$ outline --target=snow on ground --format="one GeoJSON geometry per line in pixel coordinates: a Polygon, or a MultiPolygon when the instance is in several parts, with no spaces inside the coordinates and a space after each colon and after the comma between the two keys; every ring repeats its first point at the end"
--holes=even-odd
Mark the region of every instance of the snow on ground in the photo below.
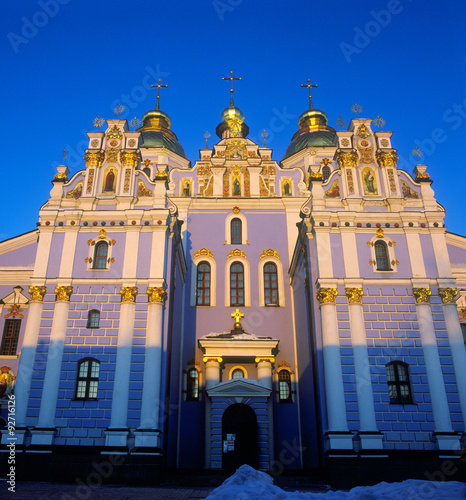
{"type": "Polygon", "coordinates": [[[273,484],[273,478],[265,473],[258,471],[247,465],[243,465],[219,487],[214,490],[207,498],[211,500],[318,500],[329,499],[334,500],[345,499],[364,500],[387,499],[397,500],[408,499],[412,500],[429,499],[456,500],[466,499],[466,484],[452,481],[448,482],[437,482],[411,479],[396,483],[390,483],[382,482],[376,485],[356,487],[348,491],[330,491],[326,493],[297,492],[286,492],[273,484]]]}

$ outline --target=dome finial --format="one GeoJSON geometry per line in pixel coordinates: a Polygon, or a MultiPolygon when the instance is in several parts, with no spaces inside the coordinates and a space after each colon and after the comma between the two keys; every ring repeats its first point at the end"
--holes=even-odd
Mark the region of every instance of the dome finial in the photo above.
{"type": "Polygon", "coordinates": [[[233,91],[234,93],[233,86],[233,81],[236,80],[240,80],[243,78],[233,76],[233,71],[231,71],[229,77],[222,77],[222,80],[230,80],[231,84],[230,92],[231,96],[230,102],[230,106],[234,106],[233,97],[233,91]]]}
{"type": "Polygon", "coordinates": [[[311,88],[316,87],[318,87],[318,85],[312,84],[310,84],[310,79],[307,80],[308,83],[306,84],[302,84],[301,87],[307,87],[309,91],[309,109],[312,110],[314,109],[312,102],[311,89],[311,88]]]}
{"type": "Polygon", "coordinates": [[[157,99],[157,101],[155,109],[157,110],[161,109],[159,107],[160,91],[160,88],[165,87],[165,88],[169,86],[167,85],[162,85],[161,83],[161,79],[159,79],[158,82],[159,83],[155,85],[151,85],[151,87],[154,87],[158,88],[157,99]]]}

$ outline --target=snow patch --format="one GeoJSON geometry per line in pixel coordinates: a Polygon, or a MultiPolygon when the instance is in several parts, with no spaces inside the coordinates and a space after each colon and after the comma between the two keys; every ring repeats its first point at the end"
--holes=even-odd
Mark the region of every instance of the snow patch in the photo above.
{"type": "Polygon", "coordinates": [[[466,485],[462,483],[453,481],[447,482],[437,482],[411,479],[395,483],[382,482],[376,485],[356,487],[348,491],[330,491],[326,493],[297,492],[286,492],[277,486],[273,485],[273,478],[265,473],[258,471],[247,465],[243,465],[219,487],[214,490],[207,498],[213,500],[321,500],[325,497],[332,500],[347,499],[359,500],[396,499],[415,500],[428,498],[432,499],[439,498],[443,500],[458,500],[466,497],[466,485]]]}

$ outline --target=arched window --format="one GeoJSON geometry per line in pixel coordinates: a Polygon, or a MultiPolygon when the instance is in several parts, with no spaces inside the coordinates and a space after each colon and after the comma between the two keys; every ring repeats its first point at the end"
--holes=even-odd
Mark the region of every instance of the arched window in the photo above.
{"type": "Polygon", "coordinates": [[[376,260],[377,271],[390,271],[391,269],[389,260],[388,249],[386,243],[382,241],[376,241],[374,245],[376,260]]]}
{"type": "Polygon", "coordinates": [[[75,399],[96,399],[97,397],[98,382],[100,367],[100,362],[94,358],[84,358],[78,361],[77,372],[77,378],[75,399]]]}
{"type": "Polygon", "coordinates": [[[149,167],[145,167],[143,170],[144,174],[145,172],[146,174],[150,179],[151,173],[151,169],[149,167]]]}
{"type": "Polygon", "coordinates": [[[264,265],[264,297],[266,306],[278,306],[279,304],[278,286],[277,271],[277,267],[274,263],[270,262],[264,265]]]}
{"type": "Polygon", "coordinates": [[[230,268],[230,306],[244,306],[244,268],[242,264],[238,262],[234,262],[230,268]]]}
{"type": "Polygon", "coordinates": [[[242,244],[242,223],[241,219],[237,218],[235,218],[231,220],[231,244],[242,244]]]}
{"type": "Polygon", "coordinates": [[[197,288],[196,305],[203,305],[210,306],[210,296],[211,274],[210,263],[203,261],[198,264],[197,269],[197,288]]]}
{"type": "Polygon", "coordinates": [[[330,167],[326,166],[325,165],[322,169],[322,173],[323,179],[324,182],[328,180],[329,176],[330,178],[331,171],[330,167]]]}
{"type": "Polygon", "coordinates": [[[231,379],[235,379],[244,378],[244,371],[240,368],[234,369],[231,375],[231,379]]]}
{"type": "Polygon", "coordinates": [[[101,313],[97,310],[94,309],[89,311],[88,315],[87,324],[87,328],[99,328],[100,314],[101,313]]]}
{"type": "Polygon", "coordinates": [[[96,244],[95,248],[94,257],[94,269],[106,269],[107,267],[108,244],[104,241],[101,241],[96,244]]]}
{"type": "Polygon", "coordinates": [[[394,361],[386,364],[386,370],[388,389],[389,391],[390,403],[406,404],[410,404],[413,402],[410,383],[409,372],[409,365],[401,361],[394,361]]]}
{"type": "Polygon", "coordinates": [[[195,401],[199,400],[199,375],[198,371],[194,368],[188,370],[187,375],[187,401],[195,401]]]}
{"type": "Polygon", "coordinates": [[[278,375],[279,379],[279,402],[291,402],[292,400],[291,383],[291,379],[290,372],[286,370],[281,370],[278,375]]]}

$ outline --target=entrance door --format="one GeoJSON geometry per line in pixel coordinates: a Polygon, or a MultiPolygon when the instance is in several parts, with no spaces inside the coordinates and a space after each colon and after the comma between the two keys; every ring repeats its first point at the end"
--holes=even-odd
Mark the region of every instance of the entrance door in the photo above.
{"type": "Polygon", "coordinates": [[[257,419],[253,409],[245,404],[233,404],[226,409],[222,418],[222,435],[223,443],[222,466],[224,471],[228,473],[232,473],[239,467],[245,463],[257,469],[258,463],[257,419]]]}

